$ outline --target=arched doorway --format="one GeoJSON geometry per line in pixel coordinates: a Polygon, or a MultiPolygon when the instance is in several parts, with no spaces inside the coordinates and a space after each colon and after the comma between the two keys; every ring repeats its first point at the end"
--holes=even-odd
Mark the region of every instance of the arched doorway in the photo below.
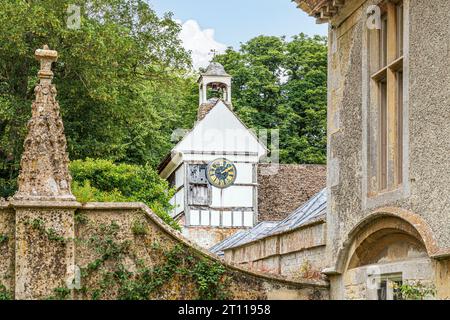
{"type": "Polygon", "coordinates": [[[414,226],[402,218],[390,215],[379,215],[369,221],[365,221],[360,228],[356,229],[349,242],[342,277],[342,290],[343,298],[351,299],[389,300],[402,299],[398,287],[404,284],[418,284],[431,288],[433,287],[434,270],[433,263],[428,254],[426,245],[423,240],[421,235],[414,226]]]}

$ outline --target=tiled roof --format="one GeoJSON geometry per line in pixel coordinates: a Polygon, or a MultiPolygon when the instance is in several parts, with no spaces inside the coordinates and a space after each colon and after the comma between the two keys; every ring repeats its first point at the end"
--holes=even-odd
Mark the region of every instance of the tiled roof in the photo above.
{"type": "Polygon", "coordinates": [[[259,221],[279,221],[285,218],[301,205],[307,201],[326,186],[326,165],[309,165],[287,164],[281,164],[274,168],[269,164],[258,164],[258,217],[259,221]],[[273,168],[276,171],[270,172],[273,168]]]}

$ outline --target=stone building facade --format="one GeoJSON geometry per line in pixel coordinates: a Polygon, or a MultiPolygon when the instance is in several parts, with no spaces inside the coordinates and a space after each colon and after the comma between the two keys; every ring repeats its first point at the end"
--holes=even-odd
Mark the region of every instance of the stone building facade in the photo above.
{"type": "Polygon", "coordinates": [[[408,0],[296,0],[300,8],[316,18],[318,23],[329,23],[328,138],[327,194],[326,215],[321,223],[325,231],[322,238],[317,237],[318,224],[304,225],[300,228],[289,228],[278,234],[270,229],[261,237],[222,248],[225,258],[257,270],[292,276],[290,268],[300,269],[306,258],[314,255],[318,248],[304,245],[315,239],[320,239],[320,258],[310,259],[313,271],[321,269],[330,281],[331,299],[399,299],[402,286],[412,286],[423,291],[425,298],[449,299],[450,295],[450,142],[450,46],[450,2],[443,0],[430,1],[408,0]],[[303,258],[295,259],[291,256],[295,253],[303,258]],[[295,238],[300,231],[304,234],[295,238]]]}
{"type": "Polygon", "coordinates": [[[300,7],[319,21],[329,23],[328,137],[328,199],[326,260],[329,267],[324,270],[331,282],[331,297],[337,299],[349,299],[358,298],[379,299],[396,298],[389,283],[422,283],[436,289],[438,298],[450,298],[450,179],[450,63],[450,2],[446,0],[421,1],[417,0],[390,1],[370,0],[296,0],[300,7]]]}

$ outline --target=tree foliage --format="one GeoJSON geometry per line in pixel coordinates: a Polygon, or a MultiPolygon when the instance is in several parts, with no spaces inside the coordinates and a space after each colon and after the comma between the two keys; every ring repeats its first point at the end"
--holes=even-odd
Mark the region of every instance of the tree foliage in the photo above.
{"type": "MultiPolygon", "coordinates": [[[[164,218],[168,208],[168,186],[160,181],[153,169],[174,144],[170,137],[175,128],[191,128],[196,118],[198,93],[195,78],[190,74],[190,55],[182,48],[179,37],[180,27],[169,13],[159,18],[145,0],[39,0],[3,0],[0,12],[0,128],[0,198],[14,194],[26,130],[26,123],[30,116],[39,66],[34,57],[34,51],[46,44],[59,52],[59,59],[53,66],[56,85],[68,143],[68,151],[72,160],[81,160],[89,158],[106,160],[74,161],[71,167],[74,175],[74,191],[80,199],[102,201],[142,201],[148,204],[164,218]],[[67,23],[72,13],[68,9],[70,5],[78,5],[82,11],[80,29],[70,29],[67,23]]],[[[324,163],[326,139],[326,39],[319,37],[311,37],[301,34],[288,41],[282,37],[261,36],[244,43],[238,51],[231,49],[216,57],[233,77],[233,103],[239,115],[248,126],[255,128],[280,129],[280,154],[282,163],[324,163]]]]}
{"type": "Polygon", "coordinates": [[[26,134],[26,122],[30,118],[34,87],[37,82],[38,63],[34,60],[34,51],[46,44],[59,52],[59,60],[54,65],[55,80],[71,159],[103,158],[118,162],[156,164],[171,147],[170,135],[173,129],[194,121],[197,101],[194,79],[185,73],[190,64],[189,54],[182,48],[178,35],[181,27],[168,14],[159,18],[145,0],[100,0],[92,1],[70,0],[43,0],[39,1],[3,0],[0,12],[0,23],[2,29],[0,39],[0,196],[9,196],[14,192],[23,142],[26,134]],[[70,14],[69,5],[78,5],[81,9],[81,20],[80,29],[69,29],[67,23],[70,14]]]}
{"type": "Polygon", "coordinates": [[[168,182],[160,178],[156,171],[148,165],[144,166],[125,164],[115,164],[108,160],[100,160],[86,159],[85,161],[79,160],[73,161],[70,166],[71,175],[73,179],[72,190],[78,201],[83,203],[90,202],[142,202],[146,204],[159,216],[167,223],[173,227],[179,229],[178,224],[167,214],[172,207],[169,202],[174,192],[169,189],[168,182]]]}
{"type": "Polygon", "coordinates": [[[243,44],[238,52],[229,47],[224,54],[216,57],[217,61],[223,64],[228,73],[233,76],[233,105],[244,122],[252,128],[280,129],[280,161],[286,163],[326,163],[326,123],[327,83],[327,44],[325,38],[317,36],[311,37],[301,34],[288,41],[283,37],[259,36],[243,44]]]}

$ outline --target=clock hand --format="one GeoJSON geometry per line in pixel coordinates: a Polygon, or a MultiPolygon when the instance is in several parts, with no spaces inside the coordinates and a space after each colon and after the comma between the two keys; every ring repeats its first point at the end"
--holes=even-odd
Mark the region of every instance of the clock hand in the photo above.
{"type": "Polygon", "coordinates": [[[230,167],[222,171],[222,173],[228,172],[234,168],[232,167],[230,167]]]}
{"type": "Polygon", "coordinates": [[[226,166],[224,170],[222,170],[222,173],[227,172],[233,169],[233,166],[226,166]]]}

